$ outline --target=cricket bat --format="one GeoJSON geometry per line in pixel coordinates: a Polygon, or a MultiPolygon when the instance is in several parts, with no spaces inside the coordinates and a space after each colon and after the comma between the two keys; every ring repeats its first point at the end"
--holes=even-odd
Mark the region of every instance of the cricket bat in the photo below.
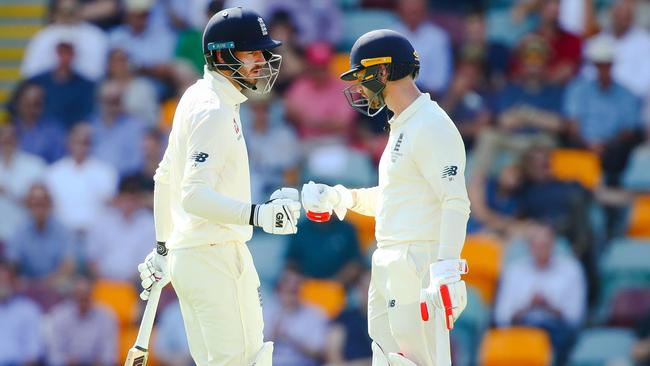
{"type": "Polygon", "coordinates": [[[161,283],[157,281],[152,287],[144,312],[137,336],[134,346],[129,350],[124,365],[127,366],[145,366],[147,361],[148,353],[148,346],[160,297],[162,289],[165,286],[161,283]]]}

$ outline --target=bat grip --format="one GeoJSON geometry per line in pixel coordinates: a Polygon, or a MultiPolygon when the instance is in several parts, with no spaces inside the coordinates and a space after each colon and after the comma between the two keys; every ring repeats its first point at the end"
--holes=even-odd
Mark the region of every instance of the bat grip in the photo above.
{"type": "Polygon", "coordinates": [[[148,350],[149,341],[153,326],[160,297],[163,286],[160,282],[155,282],[152,286],[148,300],[144,312],[138,333],[135,344],[135,346],[143,350],[148,350]]]}

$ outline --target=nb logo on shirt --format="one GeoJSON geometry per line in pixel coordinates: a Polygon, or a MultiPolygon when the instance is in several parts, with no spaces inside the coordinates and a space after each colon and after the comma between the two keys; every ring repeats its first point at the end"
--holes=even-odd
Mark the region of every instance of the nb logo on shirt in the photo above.
{"type": "Polygon", "coordinates": [[[394,299],[390,300],[389,305],[389,307],[394,308],[396,305],[396,301],[397,300],[394,299]]]}
{"type": "Polygon", "coordinates": [[[446,178],[449,177],[450,179],[451,180],[453,176],[456,176],[458,168],[459,167],[451,165],[453,166],[445,166],[442,172],[442,178],[446,178]]]}
{"type": "Polygon", "coordinates": [[[278,228],[282,228],[284,225],[284,214],[282,213],[277,213],[276,216],[275,227],[278,228]]]}
{"type": "Polygon", "coordinates": [[[202,152],[196,152],[191,155],[191,160],[196,161],[194,162],[200,163],[205,162],[209,156],[209,154],[202,152]]]}

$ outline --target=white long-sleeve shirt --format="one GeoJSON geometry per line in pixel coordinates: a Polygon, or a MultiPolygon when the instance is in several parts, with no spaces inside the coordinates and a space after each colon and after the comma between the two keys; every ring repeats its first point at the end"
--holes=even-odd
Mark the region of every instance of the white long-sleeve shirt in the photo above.
{"type": "Polygon", "coordinates": [[[167,149],[155,175],[154,209],[157,241],[166,241],[169,249],[184,248],[226,241],[248,241],[252,235],[252,228],[249,224],[251,198],[248,156],[239,114],[239,105],[247,99],[224,77],[206,69],[204,77],[186,90],[177,107],[167,149]]]}
{"type": "Polygon", "coordinates": [[[431,101],[429,94],[423,94],[395,118],[390,120],[390,133],[388,142],[379,163],[379,183],[377,187],[355,190],[356,201],[353,210],[376,218],[376,237],[379,247],[404,243],[430,241],[440,245],[439,257],[444,259],[459,258],[464,241],[470,206],[464,179],[465,153],[463,141],[453,122],[436,102],[431,101]]]}

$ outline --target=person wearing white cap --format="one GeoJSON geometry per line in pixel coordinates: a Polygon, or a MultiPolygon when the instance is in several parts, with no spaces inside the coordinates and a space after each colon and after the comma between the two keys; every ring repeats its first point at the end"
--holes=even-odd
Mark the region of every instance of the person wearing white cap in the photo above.
{"type": "Polygon", "coordinates": [[[579,77],[570,84],[565,94],[564,105],[565,114],[573,125],[571,138],[573,142],[587,147],[601,156],[607,184],[617,184],[619,175],[623,168],[629,151],[639,140],[639,131],[641,127],[640,110],[639,102],[632,92],[615,80],[613,73],[616,64],[615,57],[615,41],[611,36],[604,34],[595,37],[588,43],[585,52],[586,58],[595,66],[597,74],[595,79],[579,77]]]}

